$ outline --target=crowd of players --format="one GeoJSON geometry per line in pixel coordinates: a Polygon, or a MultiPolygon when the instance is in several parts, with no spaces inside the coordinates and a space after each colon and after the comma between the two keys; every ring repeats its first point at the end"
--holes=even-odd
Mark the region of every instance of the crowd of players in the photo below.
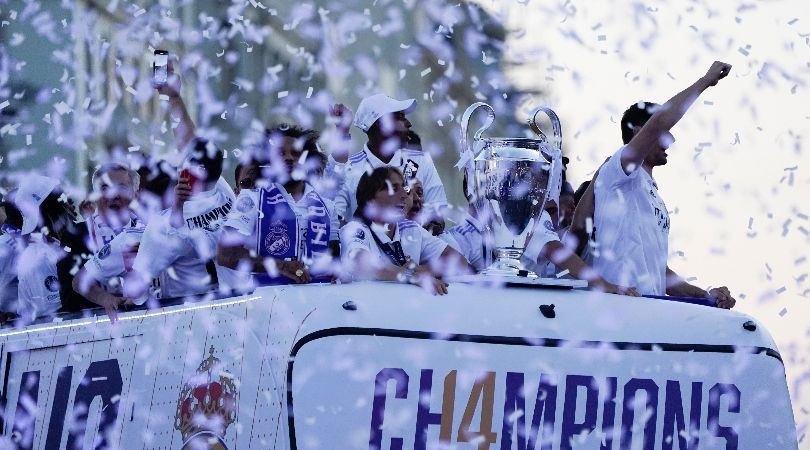
{"type": "MultiPolygon", "coordinates": [[[[156,87],[168,108],[180,157],[173,166],[164,160],[135,169],[114,161],[99,166],[92,175],[92,194],[82,202],[74,202],[61,190],[59,180],[37,175],[26,177],[0,202],[0,309],[4,323],[14,319],[18,325],[54,318],[58,313],[84,311],[101,306],[114,321],[119,310],[143,304],[154,307],[169,299],[193,300],[242,294],[262,285],[348,281],[368,279],[417,284],[435,295],[448,293],[448,277],[484,271],[493,261],[493,238],[487,233],[486,217],[478,217],[475,207],[445,230],[448,207],[444,187],[430,155],[421,150],[421,143],[407,116],[417,105],[413,99],[399,101],[381,94],[363,99],[355,111],[337,104],[331,110],[336,126],[335,137],[325,144],[317,131],[286,124],[266,129],[259,143],[239,159],[233,188],[223,178],[224,152],[211,142],[199,137],[180,95],[180,78],[172,73],[167,84],[156,87]],[[368,136],[360,151],[348,132],[352,124],[368,136]]],[[[642,102],[631,105],[621,120],[623,144],[576,192],[564,181],[534,222],[521,262],[542,276],[568,276],[586,280],[592,288],[615,294],[709,298],[725,309],[736,303],[726,287],[705,290],[684,281],[667,266],[669,217],[652,175],[653,168],[666,163],[666,150],[674,140],[669,132],[701,93],[728,75],[731,66],[716,61],[704,76],[662,105],[642,102]]],[[[463,190],[471,201],[465,178],[463,190]]]]}

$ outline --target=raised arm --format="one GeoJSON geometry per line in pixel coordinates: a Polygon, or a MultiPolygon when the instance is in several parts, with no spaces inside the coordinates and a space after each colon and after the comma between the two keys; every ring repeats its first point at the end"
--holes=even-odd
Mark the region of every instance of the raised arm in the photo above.
{"type": "Polygon", "coordinates": [[[181,89],[181,80],[179,74],[176,74],[173,69],[172,58],[170,58],[168,64],[168,80],[166,84],[161,86],[155,86],[160,95],[167,95],[169,112],[172,122],[173,133],[176,141],[177,147],[180,151],[186,150],[191,142],[196,136],[196,127],[187,110],[185,103],[180,95],[181,89]]]}
{"type": "Polygon", "coordinates": [[[626,173],[630,173],[642,164],[647,156],[651,152],[670,129],[684,116],[686,112],[703,91],[717,83],[728,75],[731,69],[731,65],[719,61],[715,61],[704,76],[700,78],[690,86],[667,101],[659,110],[655,112],[641,129],[624,148],[621,158],[621,164],[626,173]]]}

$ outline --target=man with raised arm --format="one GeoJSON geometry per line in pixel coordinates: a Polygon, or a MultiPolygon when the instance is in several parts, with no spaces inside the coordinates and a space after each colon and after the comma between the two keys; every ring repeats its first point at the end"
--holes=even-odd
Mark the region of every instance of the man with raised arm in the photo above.
{"type": "Polygon", "coordinates": [[[715,85],[729,74],[731,65],[721,62],[714,62],[706,74],[662,105],[640,102],[627,110],[622,121],[623,139],[625,143],[599,170],[594,182],[595,204],[594,222],[597,242],[594,266],[608,282],[617,284],[635,286],[642,295],[668,295],[686,297],[713,298],[721,308],[732,308],[736,301],[725,286],[707,291],[687,283],[667,266],[670,220],[652,173],[654,167],[667,164],[667,147],[675,140],[669,131],[682,117],[702,92],[715,85]]]}

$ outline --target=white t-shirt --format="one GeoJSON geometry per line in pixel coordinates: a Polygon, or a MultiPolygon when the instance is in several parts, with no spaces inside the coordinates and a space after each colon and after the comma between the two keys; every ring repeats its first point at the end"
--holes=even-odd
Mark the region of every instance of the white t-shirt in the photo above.
{"type": "Polygon", "coordinates": [[[17,312],[20,317],[33,320],[39,318],[51,317],[55,315],[61,306],[60,287],[56,264],[65,254],[59,246],[47,243],[32,235],[32,240],[21,253],[17,264],[18,282],[18,295],[19,299],[17,312]]]}
{"type": "Polygon", "coordinates": [[[556,241],[560,241],[559,235],[555,230],[550,215],[544,209],[539,219],[532,226],[532,230],[527,239],[526,247],[520,261],[529,269],[539,276],[549,278],[556,278],[557,268],[550,260],[540,256],[541,251],[549,242],[556,241]]]}
{"type": "Polygon", "coordinates": [[[232,271],[211,263],[216,255],[216,247],[222,227],[235,199],[231,187],[221,178],[215,188],[195,195],[184,204],[183,209],[184,226],[175,229],[170,222],[170,210],[165,211],[150,221],[144,232],[137,255],[132,268],[150,279],[156,278],[165,270],[166,274],[161,280],[161,297],[166,298],[181,297],[206,293],[213,289],[212,277],[234,277],[232,271]]]}
{"type": "Polygon", "coordinates": [[[461,223],[447,230],[439,236],[453,248],[463,255],[473,268],[479,273],[491,265],[493,261],[492,254],[494,247],[492,240],[486,232],[484,226],[474,217],[468,214],[461,223]]]}
{"type": "Polygon", "coordinates": [[[594,219],[597,247],[594,252],[594,266],[608,282],[624,286],[635,287],[642,295],[666,295],[666,274],[670,220],[666,207],[658,192],[656,183],[646,171],[639,167],[629,174],[625,173],[621,165],[622,147],[603,165],[595,182],[595,215],[594,219]]]}
{"type": "MultiPolygon", "coordinates": [[[[444,241],[434,236],[415,222],[408,220],[403,220],[397,224],[393,239],[389,238],[382,227],[373,224],[377,238],[384,244],[392,243],[397,241],[401,244],[404,255],[416,264],[425,264],[441,256],[448,244],[444,241]]],[[[367,251],[376,256],[379,261],[393,264],[388,257],[376,243],[371,234],[371,229],[366,225],[357,221],[352,221],[344,226],[340,231],[341,241],[341,253],[350,268],[350,261],[358,251],[367,251]]]]}
{"type": "MultiPolygon", "coordinates": [[[[237,198],[233,209],[228,216],[224,226],[233,228],[243,235],[249,237],[249,242],[253,243],[251,250],[258,251],[258,233],[260,201],[260,189],[243,189],[237,198]]],[[[309,214],[306,196],[315,190],[309,183],[305,185],[304,194],[298,202],[282,186],[277,184],[276,186],[295,215],[301,239],[298,245],[298,255],[304,254],[309,222],[307,218],[309,214]]],[[[338,241],[340,227],[335,210],[334,202],[322,197],[327,210],[330,226],[329,241],[338,241]]]]}
{"type": "Polygon", "coordinates": [[[430,155],[419,150],[400,149],[396,151],[389,163],[384,163],[370,152],[365,145],[363,150],[350,156],[348,161],[343,168],[343,184],[335,200],[336,210],[339,217],[347,221],[352,218],[357,206],[356,195],[358,185],[362,175],[375,169],[386,166],[400,168],[407,182],[416,177],[423,183],[425,208],[437,208],[447,204],[446,194],[443,185],[430,155]]]}

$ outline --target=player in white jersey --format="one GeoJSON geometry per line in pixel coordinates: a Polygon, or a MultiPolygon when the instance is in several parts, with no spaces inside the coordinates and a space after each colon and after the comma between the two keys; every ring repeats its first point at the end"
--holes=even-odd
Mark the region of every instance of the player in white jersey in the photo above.
{"type": "Polygon", "coordinates": [[[306,167],[308,163],[318,166],[313,172],[322,172],[323,159],[311,157],[319,152],[316,145],[317,132],[288,125],[282,125],[266,132],[267,146],[263,152],[271,159],[265,167],[257,189],[242,189],[225,224],[225,229],[217,250],[217,261],[227,268],[238,269],[241,264],[245,272],[251,272],[256,283],[260,285],[332,281],[332,256],[337,254],[339,225],[333,203],[322,196],[307,180],[312,171],[306,167]]]}
{"type": "Polygon", "coordinates": [[[121,163],[116,162],[104,163],[96,169],[92,176],[92,183],[93,189],[89,201],[94,210],[86,220],[91,241],[89,246],[93,252],[97,252],[106,244],[112,241],[114,237],[126,227],[139,226],[139,219],[130,206],[138,194],[140,183],[140,177],[136,171],[121,163]]]}
{"type": "Polygon", "coordinates": [[[352,279],[372,279],[419,284],[431,293],[447,294],[447,285],[440,276],[469,272],[469,264],[458,252],[417,224],[404,218],[408,194],[408,185],[398,169],[391,167],[381,167],[362,177],[358,186],[357,199],[358,208],[354,220],[341,229],[341,240],[344,269],[352,279]]]}
{"type": "Polygon", "coordinates": [[[355,115],[354,124],[368,135],[368,140],[362,151],[351,155],[345,166],[343,184],[335,200],[338,215],[344,222],[350,220],[357,208],[356,196],[358,183],[361,177],[372,170],[382,167],[394,167],[400,170],[407,182],[418,178],[424,187],[426,208],[435,211],[447,204],[445,191],[430,154],[421,151],[406,148],[407,137],[411,124],[405,115],[415,109],[415,99],[399,101],[379,93],[362,100],[355,115]]]}
{"type": "Polygon", "coordinates": [[[71,289],[73,275],[83,261],[81,256],[90,253],[85,244],[87,239],[86,227],[78,221],[78,214],[72,201],[59,190],[57,180],[32,174],[21,179],[19,190],[14,192],[11,201],[22,217],[18,243],[23,246],[15,263],[18,281],[18,294],[17,313],[24,324],[34,320],[51,318],[59,311],[79,311],[92,305],[71,289]]]}
{"type": "Polygon", "coordinates": [[[641,103],[634,105],[625,112],[622,123],[624,145],[601,167],[594,182],[595,208],[594,222],[598,246],[595,255],[595,266],[606,279],[615,283],[636,285],[642,294],[710,298],[715,299],[718,307],[732,308],[735,302],[727,287],[714,288],[707,291],[686,282],[667,266],[670,221],[668,213],[651,173],[654,167],[666,164],[667,158],[666,149],[674,140],[669,131],[684,115],[687,110],[703,91],[716,84],[728,75],[731,65],[715,61],[704,76],[666,102],[663,106],[641,103]]]}
{"type": "Polygon", "coordinates": [[[176,188],[178,201],[173,207],[151,219],[144,232],[133,266],[133,270],[126,280],[124,294],[137,303],[143,302],[151,281],[165,271],[167,275],[161,279],[161,297],[166,299],[201,295],[216,290],[219,284],[220,272],[213,261],[221,228],[236,199],[233,191],[221,176],[222,170],[223,152],[210,143],[202,139],[194,139],[193,147],[176,188]]]}

